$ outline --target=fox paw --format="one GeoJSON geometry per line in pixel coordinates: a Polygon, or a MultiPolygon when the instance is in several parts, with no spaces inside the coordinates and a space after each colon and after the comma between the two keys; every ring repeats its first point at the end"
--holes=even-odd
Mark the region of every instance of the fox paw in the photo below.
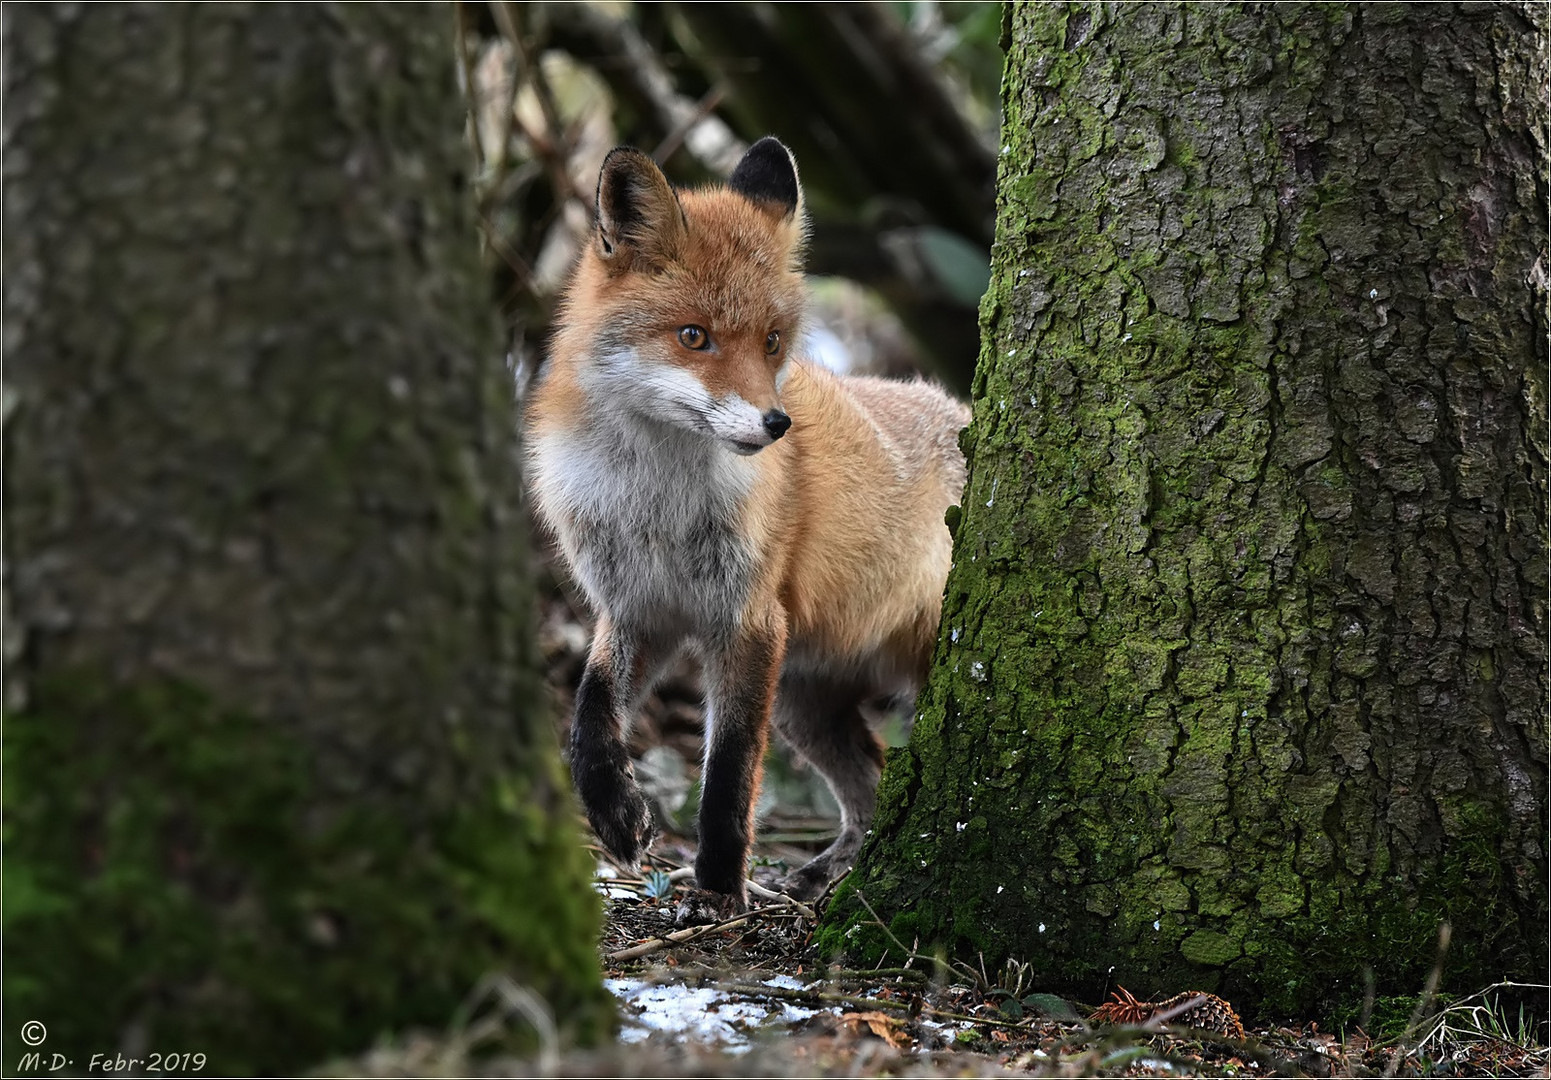
{"type": "Polygon", "coordinates": [[[656,837],[656,830],[647,804],[633,780],[627,779],[611,800],[602,804],[589,802],[586,806],[588,820],[603,847],[624,866],[634,868],[638,865],[656,837]]]}
{"type": "Polygon", "coordinates": [[[818,898],[828,886],[832,877],[830,861],[821,856],[790,873],[780,882],[781,891],[798,900],[810,900],[818,898]]]}
{"type": "Polygon", "coordinates": [[[676,927],[681,928],[697,925],[721,922],[741,914],[748,909],[745,896],[721,893],[696,888],[691,890],[678,907],[674,921],[676,927]]]}
{"type": "Polygon", "coordinates": [[[593,831],[605,849],[624,865],[635,868],[656,836],[652,815],[635,780],[628,755],[623,745],[617,741],[598,741],[581,738],[579,732],[573,736],[570,764],[573,782],[593,831]]]}

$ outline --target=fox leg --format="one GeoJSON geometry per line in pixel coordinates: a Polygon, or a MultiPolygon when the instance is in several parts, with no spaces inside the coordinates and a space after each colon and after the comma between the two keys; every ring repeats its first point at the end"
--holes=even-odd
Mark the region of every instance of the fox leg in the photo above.
{"type": "Polygon", "coordinates": [[[572,779],[592,828],[603,846],[626,866],[637,866],[655,836],[650,810],[637,785],[625,739],[631,720],[660,668],[675,653],[677,644],[622,631],[605,617],[599,619],[582,679],[577,692],[570,736],[570,764],[572,779]]]}
{"type": "Polygon", "coordinates": [[[788,875],[783,884],[788,893],[801,899],[819,895],[831,881],[849,868],[859,850],[873,814],[877,787],[884,760],[882,746],[867,726],[858,706],[869,696],[867,688],[847,681],[789,672],[781,679],[775,713],[775,728],[788,743],[823,776],[842,810],[840,834],[823,853],[788,875]]]}
{"type": "Polygon", "coordinates": [[[785,617],[777,613],[754,630],[746,630],[723,648],[708,650],[706,668],[707,698],[707,734],[698,823],[698,847],[695,865],[696,881],[700,891],[681,906],[676,917],[680,925],[722,917],[746,908],[746,867],[753,836],[753,817],[768,738],[770,714],[785,650],[785,617]]]}

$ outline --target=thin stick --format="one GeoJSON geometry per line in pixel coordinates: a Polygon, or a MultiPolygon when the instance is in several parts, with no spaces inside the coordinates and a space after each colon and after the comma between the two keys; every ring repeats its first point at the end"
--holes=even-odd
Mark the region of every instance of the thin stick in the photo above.
{"type": "Polygon", "coordinates": [[[1423,989],[1404,1032],[1397,1044],[1394,1052],[1383,1073],[1386,1080],[1395,1076],[1401,1064],[1414,1048],[1407,1047],[1432,1004],[1441,978],[1444,962],[1450,943],[1452,932],[1452,925],[1446,921],[1439,924],[1437,959],[1424,984],[1423,989]]]}
{"type": "Polygon", "coordinates": [[[720,84],[713,86],[701,99],[691,114],[680,121],[677,125],[659,144],[651,155],[656,163],[661,167],[676,153],[692,129],[699,124],[714,111],[726,95],[726,87],[720,84]]]}
{"type": "Polygon", "coordinates": [[[688,942],[709,934],[739,927],[747,923],[756,912],[752,912],[746,915],[720,923],[688,928],[644,941],[633,946],[606,954],[606,959],[612,962],[617,962],[635,959],[674,945],[688,942]]]}
{"type": "Polygon", "coordinates": [[[881,919],[859,889],[854,892],[860,902],[872,917],[875,925],[882,929],[893,943],[905,956],[907,963],[914,958],[930,959],[940,973],[946,970],[960,975],[967,974],[972,983],[976,981],[976,973],[971,969],[957,970],[954,964],[946,962],[935,956],[925,957],[911,949],[905,947],[881,919]]]}
{"type": "Polygon", "coordinates": [[[523,133],[551,174],[551,181],[557,201],[576,199],[586,205],[585,192],[577,189],[566,169],[570,148],[565,128],[538,58],[534,54],[531,44],[522,34],[517,26],[516,7],[510,0],[498,0],[490,5],[498,29],[513,49],[515,61],[521,65],[521,77],[514,76],[513,103],[514,107],[523,78],[530,82],[540,107],[544,131],[536,135],[523,124],[523,133]]]}
{"type": "Polygon", "coordinates": [[[798,900],[784,893],[769,889],[749,879],[745,884],[747,889],[751,894],[776,903],[788,905],[794,908],[807,919],[816,920],[817,914],[812,908],[798,900]]]}
{"type": "MultiPolygon", "coordinates": [[[[786,894],[765,887],[750,879],[745,882],[746,889],[750,894],[769,901],[794,907],[806,918],[812,920],[817,918],[816,912],[809,906],[786,894]]],[[[670,882],[679,882],[694,878],[694,868],[686,866],[674,870],[666,875],[670,882]]]]}
{"type": "Polygon", "coordinates": [[[753,910],[732,919],[719,923],[687,928],[641,942],[635,945],[606,954],[605,959],[615,962],[635,959],[674,945],[681,944],[710,934],[740,927],[755,919],[777,915],[788,915],[792,914],[781,905],[753,910]]]}
{"type": "MultiPolygon", "coordinates": [[[[716,983],[717,988],[750,996],[765,996],[782,1000],[817,1002],[853,1005],[907,1012],[914,1012],[918,1006],[912,1002],[781,987],[773,987],[762,984],[716,983]]],[[[918,1011],[924,1015],[976,1024],[1030,1032],[1034,1030],[1024,1022],[1015,1022],[957,1013],[921,1004],[918,1011]]]]}
{"type": "Polygon", "coordinates": [[[780,1000],[853,1005],[863,1007],[909,1011],[911,1007],[910,1003],[853,995],[780,987],[767,986],[763,984],[719,983],[712,984],[719,989],[748,996],[764,996],[780,1000]]]}

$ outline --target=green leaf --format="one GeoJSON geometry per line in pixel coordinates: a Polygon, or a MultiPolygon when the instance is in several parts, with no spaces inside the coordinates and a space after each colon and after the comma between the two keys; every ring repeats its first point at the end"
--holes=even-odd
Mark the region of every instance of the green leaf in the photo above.
{"type": "Polygon", "coordinates": [[[969,307],[977,304],[990,283],[990,262],[988,252],[954,232],[933,226],[924,226],[914,231],[918,253],[940,287],[953,299],[969,307]]]}
{"type": "Polygon", "coordinates": [[[1058,1021],[1074,1021],[1080,1019],[1074,1008],[1062,998],[1056,995],[1044,993],[1034,993],[1023,997],[1022,1003],[1042,1017],[1058,1021]]]}

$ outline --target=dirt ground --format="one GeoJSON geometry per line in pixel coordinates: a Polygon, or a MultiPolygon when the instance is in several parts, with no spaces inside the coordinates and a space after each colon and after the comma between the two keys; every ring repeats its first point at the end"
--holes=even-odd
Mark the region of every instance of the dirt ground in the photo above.
{"type": "MultiPolygon", "coordinates": [[[[849,971],[828,967],[807,946],[814,919],[784,902],[765,900],[743,922],[720,929],[698,928],[689,940],[673,941],[673,897],[657,897],[650,878],[601,877],[608,918],[601,946],[605,974],[622,1003],[622,1043],[594,1060],[625,1069],[591,1075],[657,1075],[633,1070],[650,1064],[663,1075],[880,1076],[1398,1076],[1546,1076],[1546,1046],[1493,1037],[1493,1030],[1468,1030],[1469,1009],[1420,1021],[1409,1034],[1381,1041],[1357,1029],[1340,1038],[1313,1025],[1255,1027],[1228,1036],[1204,1029],[1213,1005],[1232,1014],[1231,1004],[1206,994],[1179,1004],[1207,1008],[1106,1025],[1092,1003],[1068,1002],[1038,992],[1014,964],[1004,971],[932,970],[925,960],[894,970],[849,971]],[[697,1014],[731,1013],[723,1024],[685,1023],[697,1014]],[[657,989],[655,999],[635,989],[637,985],[657,989]]],[[[659,871],[692,859],[692,849],[673,843],[659,846],[659,871]]],[[[776,878],[786,845],[770,845],[755,880],[776,878]]]]}
{"type": "MultiPolygon", "coordinates": [[[[1516,1033],[1469,1010],[1418,1021],[1408,1033],[1380,1040],[1359,1029],[1336,1036],[1313,1024],[1236,1029],[1216,1023],[1233,1005],[1206,994],[1156,1016],[1146,1008],[1093,1013],[1099,1002],[1066,1002],[1040,992],[1014,964],[1002,971],[934,970],[922,959],[902,969],[862,972],[830,968],[808,948],[816,909],[778,898],[754,896],[750,914],[724,926],[674,930],[673,913],[693,860],[692,824],[701,747],[702,708],[696,668],[688,662],[658,686],[631,735],[637,769],[665,831],[645,868],[614,867],[596,849],[607,918],[600,948],[605,977],[621,1002],[621,1040],[612,1047],[550,1061],[551,1071],[576,1075],[876,1076],[1433,1075],[1547,1076],[1543,1027],[1516,1033]]],[[[800,865],[831,839],[838,817],[821,780],[775,748],[768,764],[752,880],[773,890],[785,870],[800,865]]],[[[590,632],[585,612],[551,569],[552,585],[540,637],[559,716],[568,715],[590,632]]],[[[886,741],[900,742],[908,735],[897,718],[880,718],[886,741]]]]}

